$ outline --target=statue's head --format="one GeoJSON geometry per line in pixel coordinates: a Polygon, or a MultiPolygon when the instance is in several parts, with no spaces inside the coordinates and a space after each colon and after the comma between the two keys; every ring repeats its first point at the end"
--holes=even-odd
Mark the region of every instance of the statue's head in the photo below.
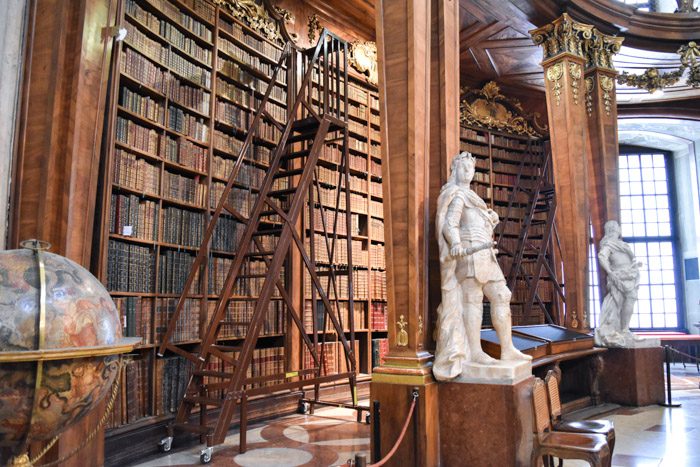
{"type": "Polygon", "coordinates": [[[450,178],[453,182],[461,184],[470,184],[474,175],[476,162],[470,152],[461,152],[452,161],[450,178]]]}
{"type": "Polygon", "coordinates": [[[615,220],[608,220],[604,225],[604,232],[605,236],[612,236],[617,238],[620,237],[621,229],[619,223],[615,220]]]}

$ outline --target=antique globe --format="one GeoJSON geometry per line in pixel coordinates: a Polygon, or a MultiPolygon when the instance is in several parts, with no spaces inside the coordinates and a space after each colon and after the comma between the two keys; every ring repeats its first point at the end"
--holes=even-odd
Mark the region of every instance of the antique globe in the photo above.
{"type": "Polygon", "coordinates": [[[49,246],[44,242],[32,240],[23,243],[23,249],[0,252],[0,464],[30,465],[26,453],[30,442],[50,440],[91,411],[109,393],[120,366],[120,354],[131,351],[140,338],[123,338],[118,312],[107,291],[97,279],[85,269],[67,258],[44,251],[49,246]]]}

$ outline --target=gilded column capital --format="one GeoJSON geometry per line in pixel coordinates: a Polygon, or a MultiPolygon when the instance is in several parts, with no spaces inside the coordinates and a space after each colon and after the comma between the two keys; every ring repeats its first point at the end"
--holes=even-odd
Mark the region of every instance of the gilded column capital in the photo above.
{"type": "Polygon", "coordinates": [[[613,60],[613,56],[619,52],[624,38],[604,34],[594,28],[590,39],[585,39],[583,49],[585,54],[586,62],[586,69],[599,68],[615,71],[613,60]]]}
{"type": "Polygon", "coordinates": [[[585,59],[584,48],[584,42],[592,38],[593,26],[578,22],[573,20],[568,14],[565,13],[551,23],[536,29],[529,31],[533,41],[537,45],[541,45],[543,50],[543,65],[553,59],[566,54],[585,59]]]}

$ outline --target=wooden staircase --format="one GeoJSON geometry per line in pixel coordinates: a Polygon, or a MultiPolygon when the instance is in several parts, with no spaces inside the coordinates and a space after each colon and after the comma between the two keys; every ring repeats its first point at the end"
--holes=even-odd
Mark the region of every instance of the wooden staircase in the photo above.
{"type": "MultiPolygon", "coordinates": [[[[169,451],[175,429],[197,434],[208,444],[199,457],[203,464],[210,461],[213,446],[223,443],[236,410],[240,407],[240,449],[244,452],[248,397],[314,386],[316,403],[321,383],[342,380],[349,380],[354,409],[358,410],[358,420],[364,407],[356,405],[356,357],[353,352],[354,324],[349,312],[349,339],[345,334],[338,303],[332,299],[339,297],[337,275],[348,274],[349,309],[352,310],[352,245],[350,236],[340,240],[335,232],[342,195],[346,206],[350,206],[349,167],[347,152],[347,43],[324,29],[316,47],[288,59],[294,52],[291,45],[287,45],[273,73],[266,92],[256,112],[225,188],[205,232],[202,246],[190,272],[158,353],[162,357],[168,350],[192,361],[192,373],[174,422],[168,428],[168,436],[159,443],[162,451],[169,451]],[[224,213],[242,222],[244,229],[211,317],[205,329],[201,343],[195,350],[189,351],[171,341],[196,278],[207,262],[206,251],[218,221],[224,213]],[[229,202],[229,196],[261,117],[274,121],[265,108],[275,81],[285,62],[297,65],[303,78],[285,124],[275,123],[281,134],[261,185],[250,191],[256,194],[249,212],[242,212],[229,202]],[[330,141],[341,142],[343,146],[335,200],[336,214],[334,225],[321,225],[328,256],[332,259],[340,241],[347,241],[348,263],[343,270],[333,267],[317,270],[312,237],[310,253],[306,251],[300,228],[300,215],[305,207],[312,206],[314,189],[319,190],[318,163],[324,147],[330,141]],[[289,360],[281,374],[256,376],[250,370],[253,356],[264,326],[270,302],[276,291],[283,300],[290,327],[294,324],[313,361],[313,368],[289,368],[289,360]],[[284,279],[284,266],[295,247],[303,267],[311,277],[313,297],[321,300],[325,315],[320,344],[314,318],[313,338],[309,337],[301,314],[284,279]],[[250,321],[233,321],[226,315],[236,281],[257,277],[262,283],[250,321]],[[326,320],[330,320],[334,332],[343,347],[348,372],[326,375],[323,366],[326,320]],[[226,325],[246,328],[245,338],[237,346],[220,338],[221,328],[226,325]],[[212,368],[211,361],[223,362],[224,371],[212,368]],[[246,266],[256,261],[256,269],[246,266]],[[199,408],[199,417],[192,416],[199,408]]],[[[347,232],[351,231],[351,215],[346,215],[347,232]]],[[[310,228],[310,237],[318,229],[310,228]]]]}

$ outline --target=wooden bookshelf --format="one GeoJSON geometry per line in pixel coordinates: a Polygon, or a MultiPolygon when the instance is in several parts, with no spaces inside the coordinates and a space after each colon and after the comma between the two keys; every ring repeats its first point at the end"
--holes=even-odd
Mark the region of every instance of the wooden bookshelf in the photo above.
{"type": "MultiPolygon", "coordinates": [[[[114,48],[108,115],[108,135],[102,172],[98,271],[122,314],[125,334],[144,338],[122,376],[122,391],[108,425],[107,437],[126,438],[172,418],[189,377],[189,365],[177,354],[155,355],[192,263],[199,250],[203,234],[246,135],[247,127],[264,93],[272,68],[282,54],[283,42],[267,38],[222,7],[203,0],[121,0],[120,21],[128,36],[114,48]]],[[[350,108],[351,206],[342,215],[353,215],[353,231],[356,325],[358,368],[361,373],[371,372],[373,341],[386,338],[386,285],[384,255],[378,89],[359,74],[351,74],[348,96],[350,108]]],[[[179,322],[173,340],[184,349],[192,350],[199,345],[244,226],[227,213],[220,218],[211,244],[207,246],[207,266],[202,268],[186,303],[188,319],[179,322]]],[[[260,125],[230,197],[230,204],[245,215],[266,170],[279,131],[271,120],[286,122],[290,98],[287,83],[294,80],[288,64],[270,96],[270,113],[260,125]]],[[[278,373],[286,361],[302,363],[307,356],[301,348],[290,348],[282,300],[272,299],[267,323],[255,354],[252,371],[259,376],[278,373]]],[[[244,321],[250,314],[262,280],[253,266],[228,307],[227,318],[231,321],[244,321]]],[[[243,340],[245,327],[227,324],[219,337],[234,344],[243,340]]],[[[328,343],[334,371],[345,371],[338,340],[328,343]]],[[[329,152],[321,167],[329,179],[336,178],[340,165],[329,152]]],[[[286,280],[299,285],[298,308],[304,310],[304,281],[290,277],[293,266],[287,263],[286,280]]],[[[273,238],[262,238],[262,243],[274,248],[273,238]]],[[[157,439],[149,439],[155,451],[157,439]]]]}

